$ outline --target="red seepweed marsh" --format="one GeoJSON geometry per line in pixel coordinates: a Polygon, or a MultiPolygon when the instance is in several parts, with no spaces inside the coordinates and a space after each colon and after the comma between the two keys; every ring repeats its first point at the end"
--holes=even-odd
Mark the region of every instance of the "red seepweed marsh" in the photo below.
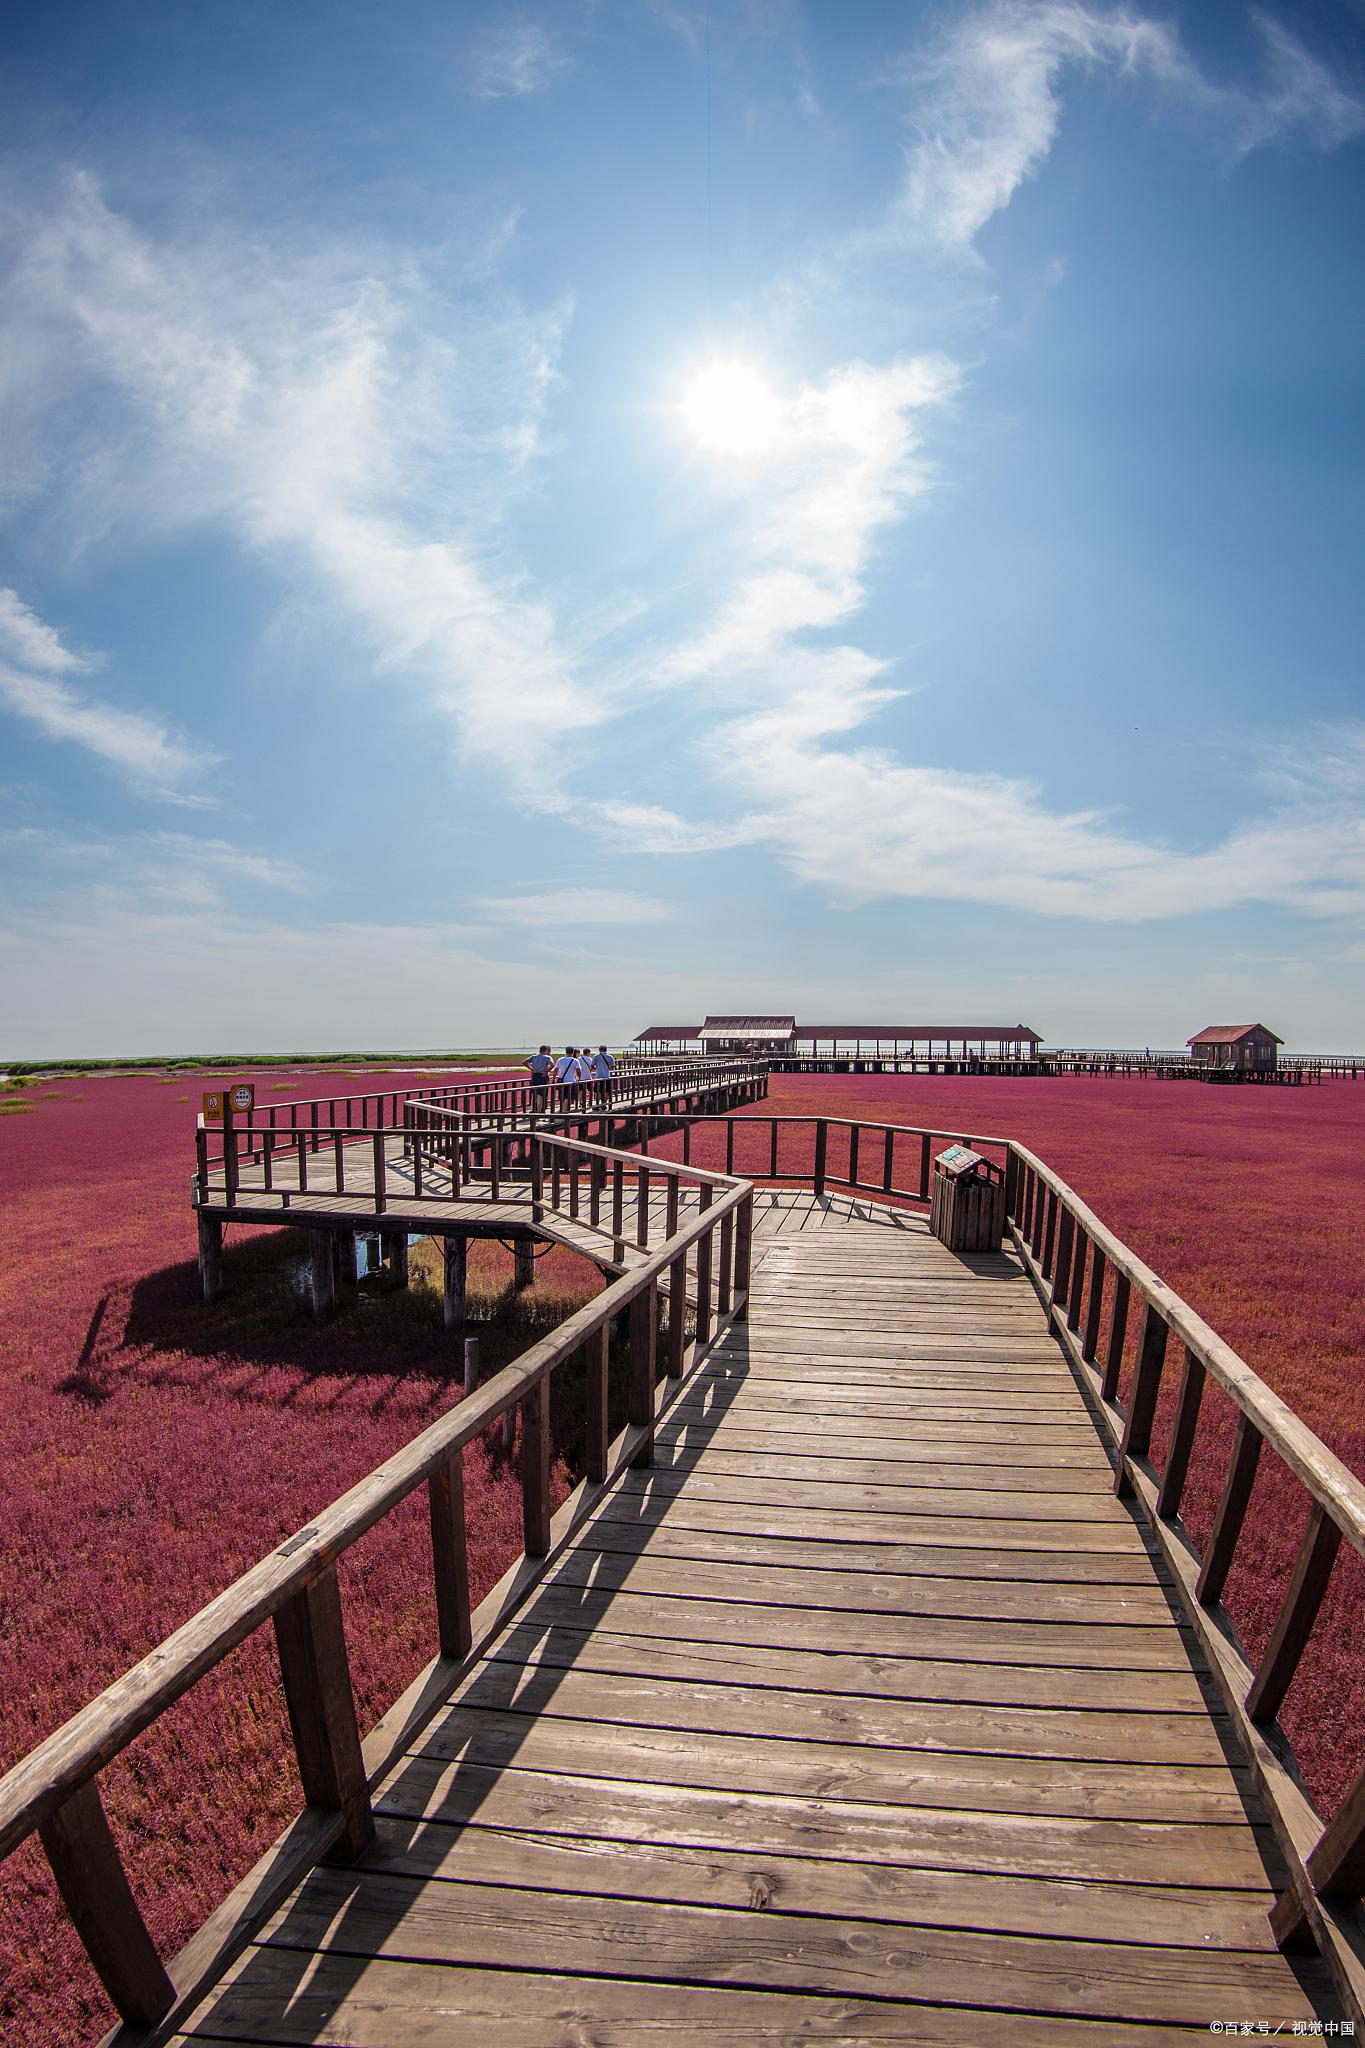
{"type": "MultiPolygon", "coordinates": [[[[5,1205],[0,1281],[0,1461],[7,1508],[0,1526],[0,1765],[12,1762],[248,1566],[459,1397],[436,1302],[423,1294],[363,1302],[329,1325],[314,1325],[294,1284],[291,1242],[279,1231],[228,1231],[228,1295],[207,1309],[199,1300],[189,1182],[198,1077],[43,1082],[26,1092],[32,1109],[0,1126],[5,1205]]],[[[1226,1089],[1157,1081],[778,1076],[758,1113],[846,1116],[1022,1139],[1063,1176],[1119,1236],[1192,1304],[1355,1471],[1365,1471],[1365,1312],[1358,1270],[1365,1215],[1365,1085],[1226,1089]]],[[[243,1646],[105,1774],[107,1799],[158,1946],[170,1954],[296,1811],[300,1799],[268,1630],[243,1646]]],[[[32,1843],[4,1865],[0,2013],[5,2041],[45,2048],[96,2039],[111,2017],[56,1898],[42,1853],[32,1843]]],[[[362,1723],[368,1726],[430,1653],[434,1632],[424,1508],[419,1496],[342,1561],[343,1596],[362,1723]]],[[[1316,1796],[1329,1807],[1363,1759],[1337,1733],[1365,1727],[1351,1621],[1361,1582],[1354,1556],[1339,1559],[1327,1613],[1283,1716],[1316,1796]]],[[[1254,1654],[1265,1641],[1301,1531],[1303,1505],[1266,1458],[1228,1603],[1254,1654]]],[[[520,1549],[520,1497],[514,1467],[485,1445],[466,1456],[473,1592],[479,1598],[520,1549]]],[[[1202,1539],[1220,1490],[1231,1416],[1212,1401],[1202,1424],[1186,1513],[1202,1539]]],[[[537,1293],[551,1316],[598,1286],[588,1265],[556,1251],[537,1268],[537,1293]]],[[[511,1260],[491,1249],[470,1264],[489,1297],[507,1283],[511,1260]]],[[[574,1476],[574,1418],[560,1416],[556,1499],[574,1476]]],[[[300,1095],[375,1085],[330,1073],[289,1077],[300,1095]]],[[[513,1325],[484,1360],[490,1370],[531,1338],[513,1325]]],[[[693,1158],[723,1164],[720,1136],[702,1133],[693,1158]]],[[[385,1088],[421,1084],[416,1076],[385,1075],[385,1088]]]]}

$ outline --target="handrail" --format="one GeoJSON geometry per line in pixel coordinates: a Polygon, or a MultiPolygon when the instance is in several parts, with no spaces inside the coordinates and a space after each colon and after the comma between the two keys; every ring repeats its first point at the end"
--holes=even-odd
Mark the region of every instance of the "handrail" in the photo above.
{"type": "Polygon", "coordinates": [[[1326,1824],[1303,1785],[1278,1714],[1314,1632],[1342,1538],[1365,1558],[1365,1485],[1188,1304],[1110,1231],[1075,1191],[1028,1148],[1012,1142],[1007,1165],[1006,1204],[1009,1233],[1044,1305],[1052,1329],[1091,1400],[1116,1466],[1115,1492],[1138,1503],[1170,1566],[1261,1791],[1291,1877],[1270,1918],[1279,1944],[1290,1947],[1310,1930],[1332,1971],[1348,2011],[1365,2019],[1365,1767],[1326,1824]],[[1305,1526],[1279,1613],[1259,1662],[1253,1664],[1221,1599],[1239,1544],[1262,1451],[1268,1448],[1309,1497],[1305,1526]],[[1202,1552],[1180,1515],[1204,1393],[1209,1379],[1231,1400],[1237,1416],[1219,1507],[1202,1552]],[[1171,1336],[1184,1347],[1181,1384],[1163,1463],[1157,1463],[1151,1440],[1171,1336]],[[1126,1402],[1118,1397],[1133,1307],[1139,1314],[1126,1402]]]}
{"type": "MultiPolygon", "coordinates": [[[[737,1321],[746,1315],[753,1190],[748,1182],[690,1170],[702,1186],[703,1207],[639,1264],[422,1432],[272,1551],[0,1778],[0,1858],[38,1829],[76,1929],[124,2021],[151,2026],[171,2009],[178,1994],[134,1901],[98,1795],[98,1774],[140,1733],[262,1623],[272,1618],[308,1809],[338,1815],[337,1828],[318,1838],[328,1847],[339,1830],[353,1855],[364,1849],[374,1831],[344,1642],[335,1566],[338,1558],[425,1481],[430,1490],[440,1656],[464,1660],[472,1642],[460,1456],[465,1446],[520,1403],[522,1407],[524,1557],[542,1559],[550,1549],[548,1385],[552,1372],[587,1346],[589,1359],[589,1473],[599,1487],[623,1461],[650,1463],[657,1404],[655,1350],[660,1282],[669,1283],[669,1375],[682,1368],[689,1253],[704,1282],[716,1233],[738,1253],[724,1306],[737,1321]],[[630,1414],[624,1449],[612,1465],[607,1406],[607,1345],[611,1322],[623,1309],[630,1311],[630,1414]],[[100,1886],[87,1882],[92,1864],[100,1870],[100,1886]]],[[[639,1163],[634,1157],[567,1142],[567,1149],[639,1163]]],[[[692,1346],[694,1361],[706,1352],[710,1316],[692,1346]]]]}

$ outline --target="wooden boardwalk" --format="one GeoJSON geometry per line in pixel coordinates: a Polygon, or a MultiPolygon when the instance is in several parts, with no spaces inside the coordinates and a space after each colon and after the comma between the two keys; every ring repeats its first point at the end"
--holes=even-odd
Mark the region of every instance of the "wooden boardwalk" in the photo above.
{"type": "Polygon", "coordinates": [[[929,1236],[922,1218],[839,1196],[761,1192],[748,1322],[733,1324],[659,1417],[653,1467],[623,1472],[373,1791],[377,1838],[358,1864],[318,1866],[288,1898],[172,2039],[389,2048],[612,2048],[625,2043],[931,2043],[1114,2048],[1206,2037],[1213,2022],[1316,2023],[1340,2016],[1323,1962],[1278,1952],[1266,1916],[1286,1876],[1193,1636],[1173,1612],[1165,1570],[1114,1484],[1095,1424],[1015,1254],[959,1260],[929,1236]]]}

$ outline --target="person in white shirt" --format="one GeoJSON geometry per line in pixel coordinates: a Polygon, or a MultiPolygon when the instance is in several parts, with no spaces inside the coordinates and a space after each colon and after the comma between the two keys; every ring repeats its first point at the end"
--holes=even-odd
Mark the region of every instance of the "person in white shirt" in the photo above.
{"type": "Polygon", "coordinates": [[[604,1043],[591,1058],[591,1070],[593,1079],[596,1084],[596,1095],[599,1106],[607,1108],[610,1104],[610,1083],[615,1070],[615,1062],[604,1043]]]}
{"type": "Polygon", "coordinates": [[[577,1048],[566,1047],[565,1052],[555,1061],[553,1075],[560,1107],[571,1106],[575,1098],[580,1077],[577,1048]]]}

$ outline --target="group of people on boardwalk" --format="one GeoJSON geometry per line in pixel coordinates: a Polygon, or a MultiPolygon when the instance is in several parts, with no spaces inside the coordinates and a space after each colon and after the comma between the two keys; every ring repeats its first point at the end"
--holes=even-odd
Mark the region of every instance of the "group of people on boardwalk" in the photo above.
{"type": "Polygon", "coordinates": [[[533,1110],[595,1106],[608,1107],[611,1099],[610,1083],[615,1072],[615,1060],[603,1043],[594,1054],[589,1047],[567,1046],[562,1054],[556,1058],[546,1043],[526,1062],[530,1075],[533,1110]]]}

